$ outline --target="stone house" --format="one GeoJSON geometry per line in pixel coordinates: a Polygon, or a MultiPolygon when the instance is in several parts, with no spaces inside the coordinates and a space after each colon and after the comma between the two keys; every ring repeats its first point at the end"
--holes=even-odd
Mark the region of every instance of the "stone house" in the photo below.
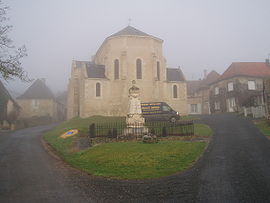
{"type": "Polygon", "coordinates": [[[167,68],[162,48],[163,40],[143,32],[131,26],[127,27],[116,33],[106,38],[91,61],[73,61],[72,66],[71,75],[68,86],[68,110],[67,114],[69,119],[77,116],[82,117],[88,117],[94,115],[119,116],[126,116],[128,109],[128,90],[132,85],[133,79],[141,90],[140,100],[143,102],[151,102],[160,101],[168,103],[174,109],[183,115],[187,115],[187,107],[186,84],[185,78],[180,68],[167,68]]]}
{"type": "Polygon", "coordinates": [[[0,82],[0,129],[9,129],[14,130],[15,128],[15,124],[20,112],[20,107],[17,103],[11,96],[1,81],[0,82]]]}
{"type": "Polygon", "coordinates": [[[199,80],[187,81],[187,94],[188,112],[190,115],[195,114],[210,114],[209,97],[210,84],[219,78],[220,75],[215,71],[211,71],[208,75],[206,72],[203,80],[199,80]]]}
{"type": "Polygon", "coordinates": [[[265,116],[265,107],[263,95],[263,82],[264,78],[270,76],[270,66],[268,61],[264,62],[244,62],[232,63],[226,71],[220,76],[218,80],[212,83],[210,89],[210,109],[212,113],[221,112],[239,112],[245,114],[246,116],[250,114],[254,117],[260,117],[265,116]]]}
{"type": "Polygon", "coordinates": [[[25,120],[29,122],[39,124],[43,124],[55,121],[60,121],[64,120],[66,116],[65,114],[66,110],[65,111],[65,106],[57,101],[56,100],[53,94],[50,89],[46,86],[45,81],[44,79],[37,79],[22,95],[17,98],[17,103],[21,106],[22,110],[21,109],[20,119],[25,120]],[[39,120],[39,122],[36,121],[39,120]]]}

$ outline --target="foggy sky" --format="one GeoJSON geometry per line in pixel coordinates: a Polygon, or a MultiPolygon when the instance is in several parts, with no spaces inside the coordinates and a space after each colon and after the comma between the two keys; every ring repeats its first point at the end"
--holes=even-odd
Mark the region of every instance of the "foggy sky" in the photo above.
{"type": "MultiPolygon", "coordinates": [[[[14,26],[10,35],[15,45],[20,46],[26,44],[28,56],[23,59],[23,67],[29,74],[31,78],[46,78],[47,84],[54,92],[66,89],[68,80],[70,76],[72,60],[90,60],[106,37],[122,29],[128,25],[128,19],[131,18],[131,26],[164,40],[163,47],[163,54],[167,60],[167,67],[181,67],[187,79],[197,79],[202,77],[204,69],[215,70],[221,74],[225,71],[232,62],[264,62],[270,52],[270,0],[199,0],[195,1],[189,0],[132,0],[116,0],[112,1],[98,0],[4,0],[3,2],[10,7],[8,15],[10,19],[8,23],[14,26]]],[[[21,93],[31,85],[11,80],[6,86],[14,92],[21,93]]]]}

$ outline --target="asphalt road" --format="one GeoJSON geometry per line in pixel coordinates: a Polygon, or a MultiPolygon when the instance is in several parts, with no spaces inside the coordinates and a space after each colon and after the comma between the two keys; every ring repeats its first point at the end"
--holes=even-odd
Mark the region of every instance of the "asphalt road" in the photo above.
{"type": "Polygon", "coordinates": [[[203,116],[201,121],[210,125],[215,131],[213,139],[203,157],[189,170],[182,173],[159,179],[143,181],[120,181],[90,176],[72,168],[50,154],[45,150],[41,142],[41,134],[53,126],[45,126],[25,129],[14,132],[0,134],[0,202],[122,202],[270,202],[270,141],[257,130],[250,121],[232,114],[222,114],[210,116],[203,116]]]}

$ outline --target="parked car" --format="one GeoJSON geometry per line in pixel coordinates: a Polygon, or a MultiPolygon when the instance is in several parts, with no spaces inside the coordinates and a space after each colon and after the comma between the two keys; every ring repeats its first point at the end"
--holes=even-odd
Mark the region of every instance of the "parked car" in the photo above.
{"type": "Polygon", "coordinates": [[[179,113],[171,108],[167,103],[163,102],[149,102],[145,103],[141,103],[142,113],[144,118],[149,121],[157,120],[160,121],[166,121],[175,122],[175,121],[180,119],[180,117],[179,113]]]}

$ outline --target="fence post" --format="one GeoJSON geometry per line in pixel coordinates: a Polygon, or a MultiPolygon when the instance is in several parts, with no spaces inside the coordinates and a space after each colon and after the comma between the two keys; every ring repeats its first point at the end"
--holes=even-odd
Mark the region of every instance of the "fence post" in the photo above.
{"type": "Polygon", "coordinates": [[[167,135],[167,131],[165,126],[163,126],[162,129],[162,137],[166,137],[167,135]]]}
{"type": "Polygon", "coordinates": [[[91,137],[95,137],[96,134],[95,123],[92,123],[89,128],[89,135],[90,139],[91,137]]]}

